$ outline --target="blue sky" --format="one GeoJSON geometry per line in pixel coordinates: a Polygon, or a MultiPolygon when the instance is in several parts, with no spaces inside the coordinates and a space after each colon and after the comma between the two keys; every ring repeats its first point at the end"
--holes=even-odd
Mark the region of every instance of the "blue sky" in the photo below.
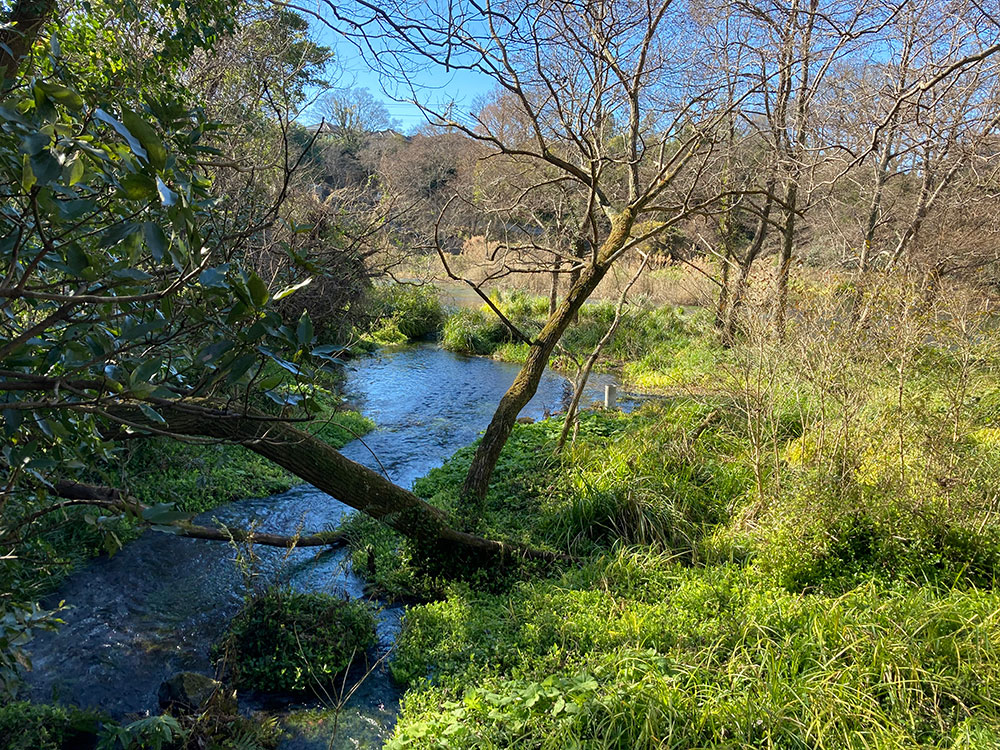
{"type": "MultiPolygon", "coordinates": [[[[332,48],[335,54],[335,60],[330,73],[336,88],[366,88],[377,98],[382,100],[390,114],[398,123],[398,129],[405,133],[414,130],[427,122],[417,106],[395,99],[405,99],[409,93],[395,90],[392,81],[384,80],[366,64],[353,45],[337,38],[331,30],[313,19],[312,26],[315,40],[332,48]]],[[[491,78],[468,71],[452,71],[447,73],[443,69],[429,73],[422,73],[417,76],[421,100],[434,102],[453,101],[463,112],[473,111],[475,101],[495,87],[491,78]]],[[[308,124],[318,121],[320,115],[307,112],[303,119],[308,124]]]]}

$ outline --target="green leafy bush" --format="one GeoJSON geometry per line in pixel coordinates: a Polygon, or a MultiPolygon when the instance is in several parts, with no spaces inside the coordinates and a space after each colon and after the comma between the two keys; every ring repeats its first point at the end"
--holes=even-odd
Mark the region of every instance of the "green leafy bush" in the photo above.
{"type": "Polygon", "coordinates": [[[446,320],[442,333],[442,346],[449,350],[465,354],[490,355],[501,345],[512,342],[512,334],[492,311],[462,309],[458,311],[446,320]]]}
{"type": "Polygon", "coordinates": [[[175,717],[165,714],[150,716],[122,725],[114,725],[106,727],[102,734],[98,750],[164,750],[180,746],[188,736],[188,732],[175,717]]]}
{"type": "Polygon", "coordinates": [[[75,750],[95,746],[99,728],[104,718],[95,712],[62,706],[27,702],[13,702],[0,706],[0,746],[6,750],[75,750]]]}
{"type": "Polygon", "coordinates": [[[434,334],[440,329],[445,316],[437,291],[434,287],[396,284],[373,286],[369,298],[372,321],[369,335],[376,343],[390,345],[419,340],[434,334]]]}
{"type": "Polygon", "coordinates": [[[216,647],[216,654],[226,662],[236,686],[266,691],[303,691],[327,686],[357,658],[375,643],[373,614],[366,603],[355,601],[348,602],[328,595],[295,593],[285,589],[276,588],[250,599],[233,620],[223,639],[216,647]]]}

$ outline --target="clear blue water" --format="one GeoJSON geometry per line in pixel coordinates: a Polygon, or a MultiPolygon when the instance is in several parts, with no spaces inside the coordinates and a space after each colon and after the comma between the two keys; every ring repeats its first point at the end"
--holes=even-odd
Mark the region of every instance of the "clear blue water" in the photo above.
{"type": "MultiPolygon", "coordinates": [[[[39,635],[32,647],[34,666],[29,682],[32,698],[101,708],[119,718],[157,711],[157,688],[164,679],[183,669],[213,674],[209,650],[241,603],[246,587],[232,548],[221,543],[148,532],[110,558],[97,559],[69,577],[48,603],[64,600],[72,607],[64,616],[65,624],[57,633],[39,635]]],[[[513,381],[519,367],[487,359],[460,356],[428,344],[379,354],[350,363],[344,391],[378,425],[375,431],[345,447],[344,455],[385,473],[405,488],[476,438],[488,423],[499,399],[513,381]]],[[[290,750],[308,747],[380,747],[395,722],[400,695],[382,661],[366,678],[342,709],[334,737],[331,720],[319,721],[308,732],[295,734],[282,746],[290,750]]],[[[240,500],[204,514],[197,520],[208,525],[214,520],[276,533],[312,532],[335,526],[353,510],[309,485],[301,485],[277,496],[240,500]]],[[[258,549],[257,583],[282,580],[298,590],[364,597],[364,583],[350,568],[345,551],[258,549]]],[[[562,408],[571,394],[568,382],[556,373],[546,373],[535,397],[521,414],[537,419],[562,408]]],[[[379,657],[390,650],[402,616],[402,607],[383,607],[379,619],[379,657]]],[[[600,398],[609,376],[594,376],[583,403],[600,398]]],[[[260,699],[241,695],[244,708],[261,708],[260,699]]],[[[288,704],[270,709],[286,713],[306,706],[288,704]]]]}

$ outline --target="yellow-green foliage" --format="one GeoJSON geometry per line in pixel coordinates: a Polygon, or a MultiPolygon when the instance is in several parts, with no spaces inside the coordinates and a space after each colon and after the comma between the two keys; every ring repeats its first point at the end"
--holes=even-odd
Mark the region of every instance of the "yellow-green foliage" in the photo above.
{"type": "MultiPolygon", "coordinates": [[[[392,669],[409,687],[391,748],[877,748],[1000,748],[1000,516],[999,356],[988,345],[990,330],[968,328],[957,315],[915,311],[888,292],[871,298],[886,308],[864,326],[849,325],[859,290],[842,285],[808,291],[817,308],[799,310],[782,342],[748,325],[730,349],[721,348],[706,320],[645,311],[630,319],[622,345],[607,361],[623,363],[626,380],[680,394],[632,414],[584,413],[576,440],[558,458],[551,454],[560,419],[516,428],[497,469],[477,531],[574,555],[579,564],[545,576],[437,568],[431,593],[438,600],[409,610],[392,669]]],[[[455,508],[471,451],[466,448],[416,486],[419,493],[448,509],[455,508]]],[[[416,581],[422,558],[398,554],[398,543],[381,547],[378,564],[399,587],[416,581]]],[[[585,353],[608,306],[587,307],[563,343],[585,353]]],[[[499,355],[516,359],[522,347],[506,344],[499,355]]]]}
{"type": "MultiPolygon", "coordinates": [[[[443,584],[442,600],[409,610],[393,668],[410,687],[391,747],[443,748],[568,747],[613,748],[769,747],[974,748],[1000,747],[1000,594],[994,588],[1000,565],[1000,538],[994,510],[1000,467],[997,433],[979,408],[949,409],[948,385],[917,371],[905,381],[902,399],[875,365],[832,362],[842,380],[810,380],[795,359],[768,368],[736,351],[725,364],[733,376],[701,401],[683,397],[645,408],[639,414],[586,413],[576,443],[558,460],[546,457],[560,422],[554,420],[517,429],[489,493],[486,532],[584,556],[589,563],[558,578],[528,579],[490,594],[464,584],[443,584]],[[868,387],[854,394],[843,390],[861,372],[868,387]]],[[[452,503],[468,462],[465,450],[417,487],[452,503]]],[[[966,400],[978,404],[975,387],[966,400]]]]}
{"type": "Polygon", "coordinates": [[[720,371],[718,359],[723,355],[721,351],[703,344],[692,343],[679,346],[659,345],[649,354],[637,361],[629,362],[625,365],[624,374],[627,382],[645,390],[700,390],[717,387],[725,373],[720,371]]]}
{"type": "MultiPolygon", "coordinates": [[[[640,301],[625,308],[614,337],[606,346],[597,369],[624,367],[624,376],[629,383],[641,388],[654,389],[706,383],[717,353],[700,338],[698,346],[692,343],[691,336],[694,330],[674,307],[652,307],[640,301]]],[[[458,310],[447,319],[443,329],[442,346],[461,353],[487,355],[504,361],[523,363],[527,358],[528,344],[518,341],[490,307],[484,304],[477,310],[458,310]]],[[[554,367],[571,367],[573,357],[580,360],[588,356],[604,336],[615,317],[616,304],[608,302],[598,302],[582,306],[577,321],[568,328],[552,361],[554,367]]],[[[541,329],[548,317],[548,298],[531,297],[521,292],[497,292],[490,299],[518,329],[530,336],[541,329]]]]}
{"type": "Polygon", "coordinates": [[[380,345],[398,345],[428,337],[437,332],[443,323],[445,315],[436,289],[432,287],[397,284],[386,284],[373,287],[369,294],[368,307],[370,311],[371,321],[362,337],[380,345]]]}
{"type": "Polygon", "coordinates": [[[689,569],[668,557],[623,549],[559,579],[523,584],[503,596],[482,596],[455,588],[445,601],[409,610],[394,673],[414,686],[405,698],[403,714],[390,747],[446,748],[565,747],[621,748],[994,747],[1000,740],[1000,706],[993,695],[1000,684],[1000,594],[980,591],[888,590],[868,584],[840,596],[801,596],[774,588],[735,566],[689,569]]]}

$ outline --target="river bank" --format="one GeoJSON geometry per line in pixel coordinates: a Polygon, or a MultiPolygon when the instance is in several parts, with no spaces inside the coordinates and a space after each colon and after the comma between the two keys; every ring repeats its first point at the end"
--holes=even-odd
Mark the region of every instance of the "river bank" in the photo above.
{"type": "MultiPolygon", "coordinates": [[[[573,556],[566,566],[515,566],[493,570],[438,564],[379,523],[344,511],[320,493],[246,501],[218,510],[244,522],[273,517],[287,528],[339,523],[351,547],[321,556],[298,551],[287,560],[263,555],[259,568],[304,590],[332,590],[382,603],[382,636],[372,660],[392,649],[345,706],[262,705],[245,695],[244,709],[265,708],[289,727],[288,748],[386,745],[391,748],[624,747],[852,747],[859,736],[877,748],[980,748],[1000,745],[1000,712],[991,692],[1000,678],[1000,538],[994,488],[1000,480],[1000,349],[967,318],[936,314],[907,317],[892,308],[861,331],[831,326],[828,309],[801,310],[784,342],[752,328],[725,351],[709,327],[655,312],[637,317],[630,362],[643,357],[676,380],[673,393],[629,413],[596,410],[583,415],[575,439],[557,456],[558,418],[517,425],[496,467],[477,532],[573,556]],[[393,618],[391,601],[408,602],[401,628],[393,618]],[[708,353],[687,368],[681,351],[708,353]]],[[[379,428],[344,450],[445,510],[455,510],[475,439],[518,367],[486,357],[465,357],[426,343],[353,361],[358,403],[379,428]]],[[[78,636],[98,633],[75,670],[113,686],[123,670],[143,669],[142,661],[120,664],[94,655],[122,653],[160,667],[164,652],[205,660],[214,602],[239,599],[240,578],[231,567],[217,576],[222,593],[184,597],[169,581],[197,587],[201,580],[172,567],[154,581],[163,594],[118,595],[78,636]],[[189,599],[197,604],[181,644],[159,638],[189,599]],[[162,613],[143,608],[161,598],[168,604],[162,613]],[[134,628],[108,634],[117,621],[134,628]]],[[[535,418],[556,411],[569,383],[550,371],[526,414],[535,418]]],[[[223,547],[196,568],[230,565],[223,547]]],[[[181,566],[186,554],[148,555],[153,571],[162,557],[181,566]]],[[[138,562],[102,587],[116,592],[138,562]]],[[[80,577],[81,591],[101,591],[80,577]]]]}
{"type": "MultiPolygon", "coordinates": [[[[117,718],[157,711],[156,690],[162,680],[181,670],[213,673],[208,651],[242,601],[248,583],[233,560],[235,549],[223,544],[148,532],[110,558],[97,559],[68,577],[49,600],[65,600],[73,606],[62,618],[67,622],[57,633],[39,635],[33,644],[35,668],[28,676],[33,698],[102,709],[117,718]]],[[[493,405],[514,378],[516,367],[487,359],[451,354],[429,343],[355,359],[348,365],[342,391],[377,426],[370,434],[343,447],[344,455],[383,472],[395,483],[407,487],[462,447],[474,441],[492,414],[493,405]]],[[[337,527],[352,510],[305,484],[278,495],[223,504],[196,519],[207,526],[216,522],[284,534],[337,527]]],[[[279,582],[299,591],[318,591],[366,599],[365,580],[352,569],[347,549],[326,552],[256,549],[253,570],[257,581],[279,582]]],[[[382,663],[368,676],[335,718],[341,735],[378,746],[390,733],[400,695],[382,663]]],[[[329,707],[313,701],[287,703],[277,707],[294,731],[284,748],[326,747],[333,724],[329,707]]],[[[524,414],[536,420],[560,408],[567,395],[566,381],[554,373],[546,376],[524,414]]],[[[379,648],[370,656],[374,662],[391,649],[403,608],[374,602],[379,608],[379,648]]],[[[265,697],[245,696],[244,709],[275,709],[265,697]]]]}

